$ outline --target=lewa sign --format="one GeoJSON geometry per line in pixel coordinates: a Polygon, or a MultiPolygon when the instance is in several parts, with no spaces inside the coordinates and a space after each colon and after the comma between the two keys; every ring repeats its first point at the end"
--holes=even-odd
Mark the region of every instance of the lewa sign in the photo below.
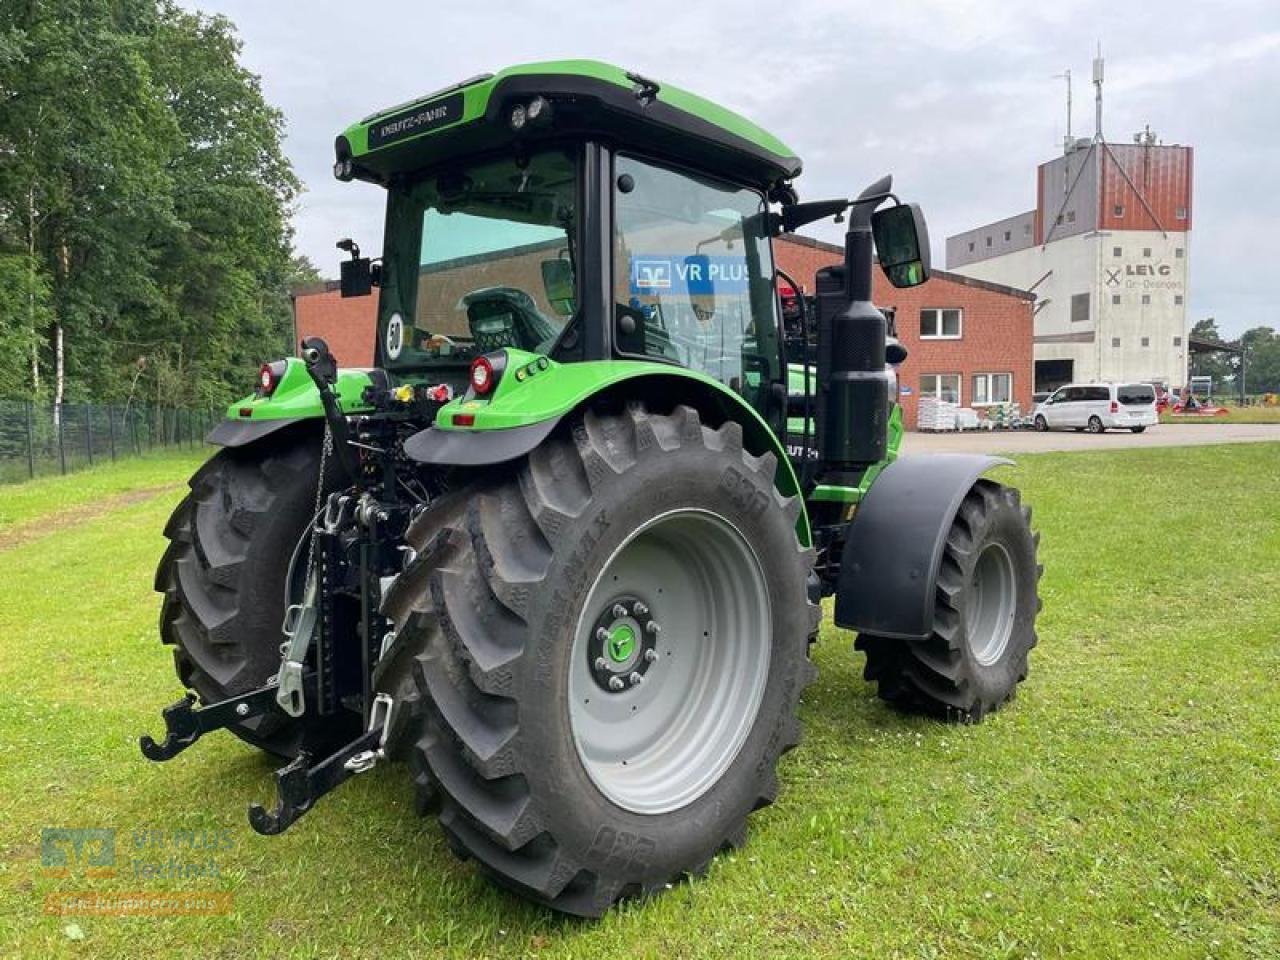
{"type": "Polygon", "coordinates": [[[1136,264],[1126,264],[1113,268],[1104,268],[1105,286],[1135,291],[1169,290],[1180,291],[1184,288],[1184,280],[1182,274],[1167,263],[1140,263],[1136,264]]]}

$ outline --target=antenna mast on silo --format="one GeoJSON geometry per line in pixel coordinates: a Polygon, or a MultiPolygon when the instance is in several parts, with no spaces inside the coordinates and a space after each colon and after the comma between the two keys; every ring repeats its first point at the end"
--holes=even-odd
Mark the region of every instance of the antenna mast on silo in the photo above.
{"type": "Polygon", "coordinates": [[[1104,63],[1101,53],[1101,44],[1099,39],[1097,47],[1097,56],[1093,59],[1092,70],[1092,81],[1095,88],[1096,121],[1095,142],[1103,142],[1102,113],[1102,89],[1104,70],[1104,63]]]}

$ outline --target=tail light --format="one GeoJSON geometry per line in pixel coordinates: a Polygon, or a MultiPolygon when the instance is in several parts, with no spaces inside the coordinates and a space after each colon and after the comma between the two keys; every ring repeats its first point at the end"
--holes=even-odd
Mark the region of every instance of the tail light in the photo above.
{"type": "Polygon", "coordinates": [[[1119,412],[1119,404],[1115,399],[1110,402],[1110,413],[1114,414],[1119,412]]]}
{"type": "Polygon", "coordinates": [[[481,396],[487,395],[493,391],[501,377],[506,365],[506,355],[504,351],[497,351],[490,354],[482,355],[474,359],[470,367],[469,380],[471,391],[474,395],[481,396]]]}
{"type": "Polygon", "coordinates": [[[263,364],[260,368],[256,390],[257,395],[261,397],[267,397],[272,395],[278,386],[287,368],[286,362],[282,360],[263,364]]]}

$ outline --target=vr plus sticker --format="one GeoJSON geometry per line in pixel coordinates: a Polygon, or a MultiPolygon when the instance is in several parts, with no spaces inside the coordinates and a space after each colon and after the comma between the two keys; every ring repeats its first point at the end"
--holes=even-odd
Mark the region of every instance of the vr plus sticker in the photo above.
{"type": "Polygon", "coordinates": [[[659,254],[636,254],[631,257],[630,292],[637,295],[670,293],[694,296],[739,295],[748,293],[750,277],[746,260],[742,257],[697,255],[684,257],[659,254]]]}

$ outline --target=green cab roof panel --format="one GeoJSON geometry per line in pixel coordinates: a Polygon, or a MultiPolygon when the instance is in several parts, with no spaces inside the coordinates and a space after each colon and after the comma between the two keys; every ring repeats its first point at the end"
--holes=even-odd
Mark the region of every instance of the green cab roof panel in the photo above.
{"type": "Polygon", "coordinates": [[[593,136],[659,153],[665,157],[765,187],[794,178],[801,170],[800,160],[782,141],[741,115],[688,91],[648,79],[606,63],[590,60],[568,60],[525,64],[475,78],[371,115],[347,128],[336,142],[337,159],[352,161],[355,177],[384,182],[395,174],[447,163],[451,159],[525,140],[563,136],[593,136]],[[553,105],[551,124],[517,133],[509,127],[510,107],[541,95],[553,105]]]}

